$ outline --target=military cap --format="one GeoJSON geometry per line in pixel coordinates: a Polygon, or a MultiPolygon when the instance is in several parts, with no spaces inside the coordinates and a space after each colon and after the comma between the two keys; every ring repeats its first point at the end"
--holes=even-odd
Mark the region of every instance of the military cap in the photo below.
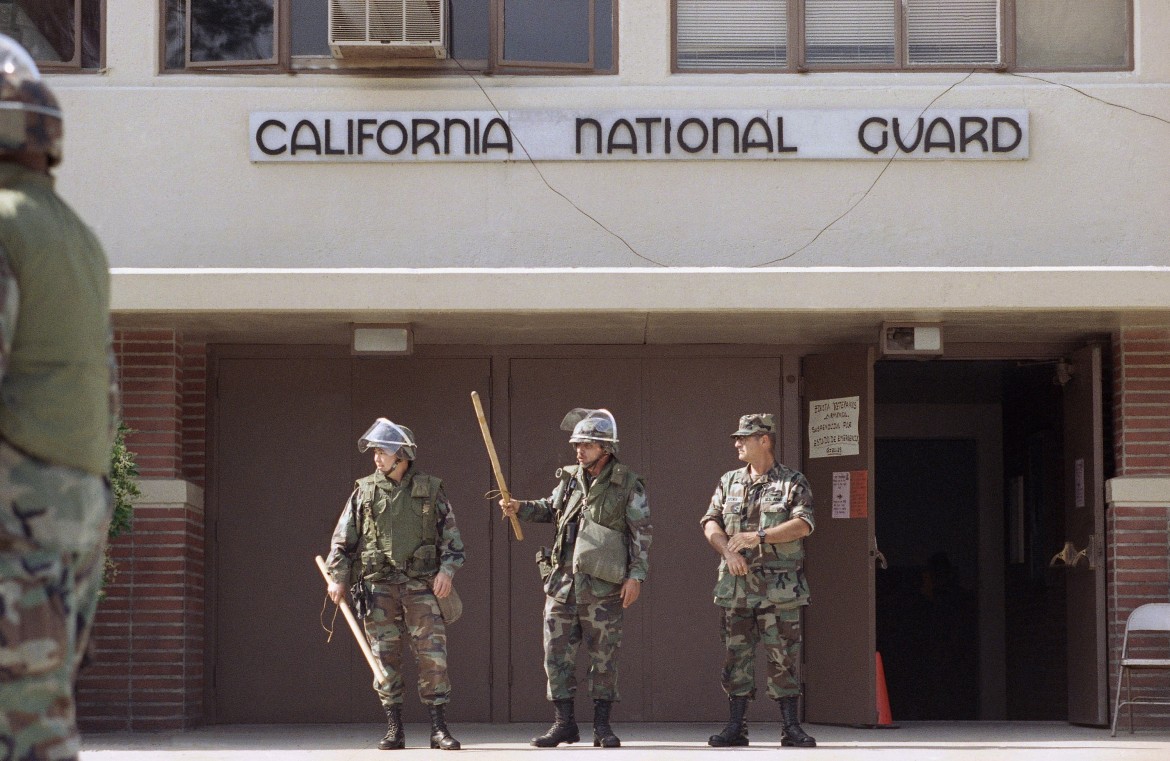
{"type": "Polygon", "coordinates": [[[773,414],[763,413],[752,413],[741,416],[739,420],[739,429],[730,435],[734,437],[749,436],[757,434],[775,434],[776,430],[774,418],[773,414]]]}

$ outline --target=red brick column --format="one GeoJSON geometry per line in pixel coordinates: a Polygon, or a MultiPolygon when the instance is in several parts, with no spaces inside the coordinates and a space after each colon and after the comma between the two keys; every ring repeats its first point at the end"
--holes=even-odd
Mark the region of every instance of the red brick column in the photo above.
{"type": "MultiPolygon", "coordinates": [[[[1134,608],[1147,602],[1170,602],[1170,328],[1137,326],[1123,328],[1113,339],[1114,395],[1114,448],[1117,476],[1107,483],[1107,551],[1110,711],[1114,705],[1118,662],[1127,618],[1134,608]]],[[[1134,695],[1170,701],[1170,680],[1164,674],[1137,676],[1133,679],[1134,695]]],[[[1139,707],[1135,712],[1135,727],[1165,727],[1170,716],[1170,708],[1139,707]]],[[[1164,649],[1170,644],[1162,637],[1159,645],[1164,649]]],[[[1118,724],[1127,726],[1124,712],[1118,724]]]]}
{"type": "Polygon", "coordinates": [[[127,437],[127,447],[136,454],[143,494],[135,505],[132,531],[114,541],[110,554],[117,566],[117,576],[106,588],[94,629],[94,663],[81,673],[78,686],[79,720],[83,729],[142,730],[188,728],[202,720],[204,643],[204,526],[203,503],[206,349],[202,343],[184,343],[182,336],[170,330],[116,331],[115,340],[123,392],[123,419],[134,432],[127,437]]]}

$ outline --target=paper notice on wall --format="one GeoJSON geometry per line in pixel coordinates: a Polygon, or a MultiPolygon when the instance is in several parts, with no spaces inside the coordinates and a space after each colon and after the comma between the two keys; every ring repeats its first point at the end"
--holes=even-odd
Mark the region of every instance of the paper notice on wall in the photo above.
{"type": "Polygon", "coordinates": [[[1086,506],[1085,483],[1085,460],[1082,458],[1077,458],[1074,463],[1075,489],[1075,508],[1082,508],[1086,506]]]}
{"type": "Polygon", "coordinates": [[[809,401],[809,459],[818,458],[857,455],[860,451],[860,444],[858,423],[860,410],[860,401],[858,396],[809,401]]]}
{"type": "Polygon", "coordinates": [[[832,518],[849,518],[851,496],[850,489],[851,472],[832,472],[832,518]]]}
{"type": "Polygon", "coordinates": [[[868,513],[868,472],[864,470],[854,471],[832,472],[832,518],[866,518],[868,513]]]}

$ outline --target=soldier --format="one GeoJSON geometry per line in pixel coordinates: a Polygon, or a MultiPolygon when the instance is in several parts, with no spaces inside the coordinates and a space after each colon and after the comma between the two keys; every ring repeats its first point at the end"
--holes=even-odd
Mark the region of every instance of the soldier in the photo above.
{"type": "Polygon", "coordinates": [[[465,563],[464,548],[441,480],[413,469],[417,446],[411,430],[380,417],[358,441],[359,451],[372,450],[376,472],[357,481],[335,529],[326,563],[331,579],[328,596],[340,605],[348,583],[355,582],[350,591],[373,653],[380,660],[389,678],[388,684],[373,683],[387,715],[387,732],[377,746],[384,751],[406,747],[400,710],[404,694],[401,663],[404,640],[408,639],[419,665],[419,696],[431,713],[431,749],[460,750],[460,744],[450,733],[445,722],[445,707],[449,700],[445,625],[439,601],[453,594],[453,575],[465,563]]]}
{"type": "Polygon", "coordinates": [[[805,733],[799,723],[800,684],[797,677],[801,646],[800,609],[810,601],[803,569],[803,538],[814,530],[812,494],[805,476],[775,461],[776,430],[772,414],[750,414],[742,416],[732,437],[740,460],[747,465],[722,476],[701,523],[708,542],[721,556],[714,603],[723,608],[722,641],[726,651],[721,683],[729,699],[730,719],[722,731],[709,737],[710,747],[747,746],[746,702],[755,696],[754,662],[756,644],[762,640],[769,664],[768,695],[779,703],[782,722],[782,746],[815,747],[815,739],[805,733]]]}
{"type": "Polygon", "coordinates": [[[16,759],[76,759],[80,750],[73,690],[78,667],[90,633],[99,590],[112,501],[108,479],[117,410],[117,388],[110,333],[108,263],[95,236],[55,193],[50,170],[61,162],[62,113],[29,55],[13,40],[0,34],[0,614],[0,757],[16,759]]]}
{"type": "Polygon", "coordinates": [[[560,428],[570,432],[578,464],[557,470],[558,483],[549,498],[528,501],[500,500],[504,514],[535,522],[555,522],[556,537],[551,551],[542,547],[537,559],[546,594],[544,613],[544,663],[548,681],[547,698],[555,704],[555,722],[546,733],[531,740],[532,746],[549,747],[581,740],[574,712],[576,654],[583,637],[590,657],[590,693],[594,703],[594,747],[620,747],[620,740],[609,725],[612,703],[619,699],[617,661],[624,611],[639,598],[641,583],[647,578],[651,528],[649,510],[643,479],[617,460],[618,444],[616,422],[608,410],[575,409],[564,418],[560,428]]]}

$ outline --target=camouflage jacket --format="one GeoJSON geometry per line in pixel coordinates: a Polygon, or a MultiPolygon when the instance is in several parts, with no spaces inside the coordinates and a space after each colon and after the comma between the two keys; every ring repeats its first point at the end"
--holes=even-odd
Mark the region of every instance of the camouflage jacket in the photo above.
{"type": "MultiPolygon", "coordinates": [[[[811,530],[815,528],[811,487],[801,473],[775,462],[764,476],[752,479],[747,466],[724,474],[716,488],[710,504],[700,523],[717,522],[729,536],[737,532],[772,528],[794,518],[805,520],[811,530]]],[[[747,577],[737,577],[730,573],[724,560],[720,560],[714,597],[717,605],[732,608],[754,608],[766,604],[793,607],[809,603],[809,593],[803,566],[803,539],[779,544],[767,543],[745,553],[750,569],[747,577]]]]}
{"type": "MultiPolygon", "coordinates": [[[[353,566],[359,559],[362,541],[355,518],[362,502],[360,489],[355,488],[344,506],[332,537],[331,548],[326,564],[332,580],[347,585],[356,581],[357,575],[353,566]]],[[[444,491],[440,489],[435,500],[435,514],[439,571],[453,577],[465,560],[464,548],[451,506],[444,491]]],[[[417,472],[412,467],[398,484],[382,476],[379,480],[380,488],[391,490],[409,489],[417,472]]],[[[398,572],[387,575],[384,581],[391,583],[402,583],[408,580],[404,573],[398,572]]],[[[359,519],[364,522],[371,517],[363,514],[359,519]]]]}
{"type": "MultiPolygon", "coordinates": [[[[550,497],[538,500],[522,501],[518,515],[524,521],[555,523],[557,531],[556,551],[552,559],[552,572],[545,583],[545,594],[561,602],[567,602],[570,592],[574,591],[578,599],[594,599],[615,595],[620,591],[621,583],[613,583],[572,571],[573,542],[569,541],[569,526],[580,520],[580,511],[573,508],[582,500],[573,498],[574,491],[586,495],[584,502],[591,506],[604,502],[610,490],[624,488],[610,481],[616,461],[612,457],[596,478],[581,477],[573,466],[558,471],[559,482],[550,497]],[[563,477],[570,472],[575,477],[563,477]]],[[[626,472],[635,482],[628,490],[624,508],[628,555],[627,578],[644,581],[648,573],[648,559],[652,533],[648,501],[642,479],[631,471],[626,472]]]]}

